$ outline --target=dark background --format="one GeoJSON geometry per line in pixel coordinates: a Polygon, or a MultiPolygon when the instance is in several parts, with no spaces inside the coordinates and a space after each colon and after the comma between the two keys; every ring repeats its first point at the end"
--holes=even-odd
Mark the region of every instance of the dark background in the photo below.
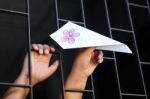
{"type": "MultiPolygon", "coordinates": [[[[95,94],[95,99],[150,99],[150,77],[149,79],[150,71],[150,49],[149,45],[150,39],[150,8],[148,0],[82,0],[30,0],[30,12],[31,34],[31,43],[46,43],[50,45],[54,45],[58,49],[59,49],[57,45],[48,36],[68,21],[72,21],[82,26],[84,26],[92,30],[127,44],[133,52],[133,54],[113,53],[115,52],[104,51],[104,61],[101,67],[99,66],[95,71],[93,75],[95,94]]],[[[20,72],[23,59],[27,51],[28,47],[28,31],[27,16],[22,14],[12,13],[3,10],[10,10],[23,12],[27,13],[27,6],[25,0],[0,0],[0,83],[12,83],[16,79],[20,72]]],[[[60,92],[60,77],[59,71],[47,80],[45,82],[41,83],[34,88],[34,99],[56,99],[60,92]]],[[[64,50],[60,49],[62,53],[62,58],[64,70],[64,78],[66,78],[69,72],[70,68],[74,55],[74,50],[64,50]]],[[[0,87],[0,95],[1,97],[8,87],[1,84],[0,87]]],[[[92,99],[92,93],[85,93],[85,99],[92,99]]],[[[87,85],[87,89],[91,89],[90,78],[87,85]]]]}

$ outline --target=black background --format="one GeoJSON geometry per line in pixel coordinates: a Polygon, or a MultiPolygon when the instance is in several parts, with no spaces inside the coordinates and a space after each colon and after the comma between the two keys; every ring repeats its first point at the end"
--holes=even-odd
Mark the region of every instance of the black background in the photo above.
{"type": "MultiPolygon", "coordinates": [[[[82,0],[57,0],[57,2],[54,0],[30,0],[31,38],[31,43],[46,43],[50,45],[54,45],[58,49],[58,45],[49,38],[49,34],[54,32],[60,27],[67,22],[66,20],[74,21],[80,25],[85,26],[90,29],[104,35],[120,41],[127,44],[133,52],[133,54],[114,53],[112,52],[104,51],[104,62],[102,66],[98,66],[93,75],[95,92],[96,99],[150,99],[150,77],[149,79],[150,71],[150,49],[149,45],[150,39],[150,12],[149,5],[146,0],[83,0],[83,7],[81,1],[82,0]]],[[[23,59],[27,51],[28,47],[27,16],[23,15],[14,14],[2,11],[0,11],[0,82],[7,82],[12,83],[16,79],[20,72],[23,59]]],[[[34,99],[56,99],[60,92],[60,80],[59,71],[50,78],[42,83],[38,84],[34,89],[34,99]]],[[[24,0],[0,0],[0,9],[16,10],[15,11],[27,12],[26,1],[24,0]]],[[[70,69],[72,61],[76,50],[61,50],[63,57],[62,56],[64,71],[64,75],[66,79],[70,69]]],[[[4,86],[0,85],[0,97],[7,90],[8,86],[4,86]]],[[[85,99],[92,99],[92,93],[85,93],[85,99]]]]}

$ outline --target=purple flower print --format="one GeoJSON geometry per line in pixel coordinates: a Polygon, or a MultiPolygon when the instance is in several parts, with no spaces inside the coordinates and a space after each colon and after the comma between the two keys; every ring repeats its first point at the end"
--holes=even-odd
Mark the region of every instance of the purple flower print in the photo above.
{"type": "Polygon", "coordinates": [[[62,42],[68,42],[70,44],[74,44],[75,42],[75,38],[80,36],[80,34],[75,32],[75,29],[72,28],[68,30],[64,30],[63,35],[63,37],[61,39],[62,42]]]}

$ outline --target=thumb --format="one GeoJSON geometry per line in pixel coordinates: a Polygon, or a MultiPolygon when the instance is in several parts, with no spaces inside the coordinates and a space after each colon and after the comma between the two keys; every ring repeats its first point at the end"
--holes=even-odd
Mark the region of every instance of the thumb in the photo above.
{"type": "Polygon", "coordinates": [[[56,60],[53,64],[49,66],[48,71],[49,76],[51,76],[57,69],[59,65],[59,60],[56,60]]]}

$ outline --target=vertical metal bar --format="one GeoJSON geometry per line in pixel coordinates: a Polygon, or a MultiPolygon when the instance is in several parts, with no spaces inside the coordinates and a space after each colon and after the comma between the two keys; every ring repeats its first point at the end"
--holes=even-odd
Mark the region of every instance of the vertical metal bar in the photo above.
{"type": "MultiPolygon", "coordinates": [[[[84,8],[84,4],[83,0],[81,0],[81,5],[82,15],[84,26],[85,27],[86,27],[85,16],[84,8]]],[[[92,73],[90,77],[91,81],[92,91],[93,99],[95,99],[95,92],[93,80],[93,76],[92,73]]]]}
{"type": "Polygon", "coordinates": [[[64,85],[64,77],[63,70],[62,59],[60,51],[59,53],[60,65],[60,70],[61,78],[62,90],[62,99],[64,99],[65,90],[64,85]]]}
{"type": "Polygon", "coordinates": [[[141,67],[139,54],[136,41],[135,34],[134,26],[132,20],[131,11],[130,13],[130,8],[128,0],[125,0],[127,5],[127,9],[129,16],[129,18],[131,26],[133,32],[134,46],[136,48],[135,52],[136,50],[137,58],[139,63],[139,67],[142,81],[144,89],[144,91],[146,95],[146,99],[147,99],[147,94],[144,80],[142,69],[141,67]]]}
{"type": "Polygon", "coordinates": [[[27,11],[28,15],[27,18],[28,32],[28,64],[29,78],[29,83],[31,87],[30,88],[30,98],[33,99],[33,91],[32,78],[32,67],[31,60],[32,62],[31,57],[31,31],[30,26],[31,28],[30,23],[30,2],[31,1],[27,0],[27,11]]]}
{"type": "Polygon", "coordinates": [[[56,14],[57,25],[57,29],[59,29],[60,25],[59,27],[59,19],[58,16],[59,18],[58,12],[58,8],[57,3],[58,5],[57,0],[55,0],[55,2],[56,14]]]}
{"type": "MultiPolygon", "coordinates": [[[[120,83],[118,71],[117,67],[116,56],[114,52],[113,51],[114,60],[115,68],[117,79],[118,85],[118,89],[120,94],[118,95],[120,95],[120,99],[122,99],[121,92],[120,83]]],[[[107,2],[107,0],[104,0],[104,2],[106,13],[107,20],[109,29],[109,32],[112,39],[112,34],[110,21],[108,9],[107,2]]]]}
{"type": "Polygon", "coordinates": [[[150,19],[150,7],[149,0],[146,0],[147,3],[149,16],[149,21],[150,19]]]}
{"type": "MultiPolygon", "coordinates": [[[[63,73],[62,57],[61,57],[61,52],[60,52],[60,49],[59,49],[59,59],[60,59],[60,75],[61,75],[61,86],[62,88],[61,89],[62,89],[62,99],[64,99],[64,94],[65,94],[65,88],[64,88],[64,74],[63,73]]],[[[57,0],[55,0],[55,8],[56,8],[56,20],[57,20],[57,29],[59,29],[61,27],[59,26],[58,6],[57,7],[58,3],[57,3],[57,0]]],[[[58,48],[60,48],[58,47],[58,48]]]]}
{"type": "Polygon", "coordinates": [[[82,15],[84,26],[85,28],[86,26],[85,18],[84,5],[83,0],[81,0],[81,5],[82,15]]]}
{"type": "Polygon", "coordinates": [[[93,75],[90,76],[91,80],[92,90],[93,95],[93,99],[95,99],[95,92],[93,80],[93,75]]]}

